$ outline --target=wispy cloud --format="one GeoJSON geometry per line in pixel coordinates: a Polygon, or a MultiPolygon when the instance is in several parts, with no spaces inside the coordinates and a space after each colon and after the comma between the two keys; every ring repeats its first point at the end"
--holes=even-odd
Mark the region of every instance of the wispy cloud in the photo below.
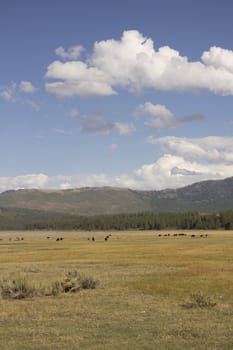
{"type": "Polygon", "coordinates": [[[55,51],[56,55],[57,55],[64,59],[74,60],[80,57],[81,54],[84,50],[83,46],[79,45],[78,45],[70,47],[66,50],[61,46],[57,48],[56,49],[55,51]]]}
{"type": "Polygon", "coordinates": [[[27,81],[21,81],[19,85],[18,86],[16,82],[11,82],[9,86],[2,87],[0,90],[0,97],[2,97],[6,102],[11,103],[18,103],[23,105],[27,105],[29,106],[36,111],[40,111],[40,106],[34,101],[30,98],[25,97],[25,94],[31,94],[35,93],[37,89],[33,86],[33,84],[27,81]]]}
{"type": "Polygon", "coordinates": [[[195,160],[212,163],[216,164],[219,163],[233,164],[233,152],[232,154],[233,137],[228,137],[210,136],[202,138],[194,138],[167,136],[168,137],[155,138],[151,136],[147,138],[147,142],[151,144],[159,145],[163,146],[164,151],[170,153],[180,156],[190,160],[195,160]]]}
{"type": "Polygon", "coordinates": [[[115,152],[117,150],[118,146],[118,144],[114,143],[112,143],[109,147],[111,152],[115,152]]]}
{"type": "Polygon", "coordinates": [[[36,89],[32,83],[28,81],[21,81],[19,87],[20,91],[22,91],[22,92],[31,94],[35,93],[36,89]]]}
{"type": "Polygon", "coordinates": [[[57,128],[54,129],[55,133],[63,135],[72,135],[72,131],[68,130],[61,129],[57,128]]]}
{"type": "Polygon", "coordinates": [[[108,134],[115,128],[114,123],[106,121],[102,113],[98,112],[92,113],[93,114],[87,116],[83,115],[80,114],[78,110],[73,110],[71,113],[72,117],[73,117],[77,120],[78,120],[81,127],[81,131],[82,133],[99,134],[107,135],[108,134]]]}
{"type": "Polygon", "coordinates": [[[145,103],[140,105],[136,109],[134,113],[136,117],[141,116],[150,116],[149,120],[145,121],[145,125],[153,129],[158,130],[165,129],[174,128],[182,124],[188,123],[196,121],[201,121],[205,119],[204,115],[199,114],[195,114],[187,116],[178,117],[169,110],[165,105],[157,104],[155,105],[150,102],[145,103]]]}
{"type": "Polygon", "coordinates": [[[130,134],[135,131],[135,128],[133,124],[129,123],[123,123],[107,121],[104,116],[101,112],[95,112],[89,115],[83,115],[77,110],[72,110],[71,112],[71,116],[76,119],[80,123],[81,127],[81,133],[98,134],[107,135],[111,133],[111,132],[115,130],[122,136],[126,136],[130,134]]]}
{"type": "Polygon", "coordinates": [[[3,88],[1,88],[0,92],[0,96],[7,102],[16,102],[16,94],[17,84],[14,82],[13,81],[10,85],[3,88]]]}

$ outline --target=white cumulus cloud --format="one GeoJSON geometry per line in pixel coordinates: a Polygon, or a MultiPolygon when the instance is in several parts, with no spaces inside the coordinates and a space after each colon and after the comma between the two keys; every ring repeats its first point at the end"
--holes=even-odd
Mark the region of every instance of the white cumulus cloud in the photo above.
{"type": "Polygon", "coordinates": [[[90,174],[56,178],[56,183],[69,183],[69,187],[102,186],[111,186],[135,189],[148,190],[160,190],[168,188],[176,188],[185,186],[196,182],[213,179],[221,179],[233,176],[233,163],[222,162],[212,163],[207,163],[201,160],[190,160],[184,157],[172,154],[163,154],[159,159],[149,164],[145,164],[128,174],[111,175],[103,174],[90,174]]]}
{"type": "Polygon", "coordinates": [[[233,51],[220,48],[221,47],[219,47],[214,46],[209,49],[209,51],[205,51],[202,55],[202,60],[206,65],[211,66],[212,66],[217,69],[222,69],[220,68],[227,70],[231,73],[233,73],[233,51]]]}
{"type": "MultiPolygon", "coordinates": [[[[48,92],[63,96],[72,96],[111,95],[116,94],[116,88],[123,88],[135,93],[144,89],[152,89],[168,91],[171,90],[179,90],[177,91],[204,89],[216,94],[225,95],[233,95],[233,51],[224,49],[219,47],[212,47],[203,53],[200,60],[192,62],[178,51],[168,46],[165,46],[155,49],[153,40],[144,36],[137,30],[129,30],[123,32],[122,36],[119,40],[111,39],[100,41],[94,44],[93,51],[85,61],[75,60],[68,62],[53,61],[47,68],[46,78],[51,79],[55,79],[56,81],[46,83],[46,88],[48,92]]],[[[72,53],[64,50],[61,46],[57,53],[68,58],[72,53]]]]}
{"type": "Polygon", "coordinates": [[[90,67],[85,63],[79,61],[75,61],[63,63],[59,61],[54,61],[48,68],[46,75],[47,78],[58,79],[59,81],[47,83],[45,86],[47,91],[54,94],[65,97],[69,97],[77,95],[80,96],[92,96],[96,95],[99,96],[103,95],[105,96],[112,95],[116,94],[116,93],[108,82],[106,77],[104,73],[95,67],[90,67]]]}

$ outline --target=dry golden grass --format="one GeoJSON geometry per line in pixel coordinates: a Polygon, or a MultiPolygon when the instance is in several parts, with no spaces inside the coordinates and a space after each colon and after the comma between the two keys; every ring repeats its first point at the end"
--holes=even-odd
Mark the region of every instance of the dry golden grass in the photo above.
{"type": "Polygon", "coordinates": [[[67,272],[75,270],[93,277],[100,282],[95,290],[84,290],[72,295],[45,296],[22,300],[12,300],[0,299],[0,349],[7,350],[73,350],[132,349],[141,350],[222,349],[233,349],[233,231],[208,232],[208,238],[190,238],[191,233],[199,236],[202,232],[187,232],[188,237],[157,237],[160,232],[150,231],[113,232],[109,240],[105,243],[106,232],[0,232],[0,278],[9,278],[23,273],[33,283],[46,286],[65,276],[67,272]],[[199,307],[185,308],[181,305],[189,303],[191,294],[200,292],[207,298],[211,298],[217,305],[213,307],[199,307]],[[65,240],[56,242],[56,237],[62,236],[65,240]],[[24,237],[23,241],[15,240],[16,237],[24,237]],[[95,242],[86,240],[94,236],[95,242]]]}

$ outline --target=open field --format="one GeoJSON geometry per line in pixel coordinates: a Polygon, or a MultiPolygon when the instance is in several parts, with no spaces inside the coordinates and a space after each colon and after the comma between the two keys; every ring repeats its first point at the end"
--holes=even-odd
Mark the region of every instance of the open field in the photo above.
{"type": "Polygon", "coordinates": [[[30,299],[18,300],[0,299],[0,350],[101,350],[105,349],[144,350],[233,349],[233,231],[186,232],[187,236],[173,237],[174,232],[169,231],[170,237],[157,237],[166,232],[154,231],[114,232],[107,242],[103,240],[107,232],[44,232],[0,232],[0,279],[9,279],[21,273],[37,285],[47,285],[62,278],[70,271],[76,270],[100,281],[95,290],[83,290],[74,294],[61,294],[57,296],[37,296],[30,299]],[[194,302],[192,295],[203,295],[204,301],[212,300],[214,304],[199,304],[194,302]],[[62,236],[65,240],[56,242],[56,237],[62,236]],[[208,234],[208,238],[199,238],[200,234],[208,234]],[[86,239],[95,236],[95,242],[86,239]],[[190,238],[191,234],[195,234],[196,238],[190,238]],[[25,240],[16,240],[18,236],[25,240]]]}

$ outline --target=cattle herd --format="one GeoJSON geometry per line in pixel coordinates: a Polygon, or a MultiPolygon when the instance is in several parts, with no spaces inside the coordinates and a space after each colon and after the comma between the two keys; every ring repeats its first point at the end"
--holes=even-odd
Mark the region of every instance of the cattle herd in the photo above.
{"type": "MultiPolygon", "coordinates": [[[[185,237],[189,236],[188,234],[184,233],[175,233],[173,234],[167,233],[165,234],[158,234],[158,237],[185,237]]],[[[191,234],[190,237],[193,238],[207,238],[208,236],[208,234],[191,234]]]]}
{"type": "MultiPolygon", "coordinates": [[[[183,237],[200,238],[207,238],[208,236],[208,234],[192,234],[188,235],[187,233],[182,233],[160,233],[156,236],[160,238],[163,237],[183,237]]],[[[63,237],[55,237],[47,236],[46,239],[51,240],[55,240],[56,242],[61,241],[65,240],[64,239],[63,237]]],[[[24,237],[17,237],[13,238],[11,237],[10,236],[9,241],[23,241],[24,239],[24,237]]],[[[107,234],[109,235],[104,236],[104,241],[108,241],[112,234],[107,234]]],[[[87,240],[95,242],[96,238],[93,236],[92,237],[88,237],[87,240]]],[[[3,239],[4,238],[0,238],[1,242],[3,239]]]]}

